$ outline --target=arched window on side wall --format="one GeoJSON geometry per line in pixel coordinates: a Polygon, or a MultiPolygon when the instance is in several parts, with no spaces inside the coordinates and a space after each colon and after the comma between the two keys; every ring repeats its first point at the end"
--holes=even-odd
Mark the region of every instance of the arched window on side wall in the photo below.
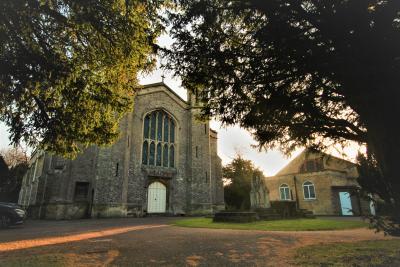
{"type": "Polygon", "coordinates": [[[174,168],[175,166],[175,149],[174,145],[176,140],[176,124],[172,117],[163,110],[156,110],[146,115],[144,119],[142,158],[142,165],[158,166],[174,168]]]}
{"type": "Polygon", "coordinates": [[[303,187],[304,199],[316,199],[315,188],[314,184],[312,182],[308,181],[306,181],[305,183],[304,181],[303,187]]]}
{"type": "Polygon", "coordinates": [[[290,189],[288,185],[286,184],[282,184],[279,188],[280,195],[280,199],[283,200],[291,200],[290,189]]]}

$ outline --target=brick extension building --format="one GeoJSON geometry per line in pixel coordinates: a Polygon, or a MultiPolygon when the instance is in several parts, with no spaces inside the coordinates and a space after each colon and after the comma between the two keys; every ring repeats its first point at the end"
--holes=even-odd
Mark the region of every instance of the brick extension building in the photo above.
{"type": "Polygon", "coordinates": [[[267,192],[270,201],[295,201],[299,209],[306,209],[312,211],[317,215],[366,215],[374,212],[374,208],[370,206],[370,203],[351,194],[352,190],[359,186],[357,182],[358,173],[356,165],[353,163],[324,153],[306,149],[286,166],[274,176],[264,178],[261,182],[267,192]]]}
{"type": "Polygon", "coordinates": [[[32,217],[60,219],[67,219],[89,217],[107,217],[142,216],[149,213],[190,214],[207,214],[216,209],[224,208],[221,161],[217,154],[217,133],[210,128],[208,122],[197,121],[197,115],[200,107],[195,95],[188,93],[188,102],[182,99],[163,83],[158,83],[145,86],[137,95],[133,112],[126,114],[120,124],[121,137],[112,146],[106,147],[91,146],[74,160],[69,160],[38,150],[32,157],[30,168],[24,178],[19,200],[19,204],[27,208],[32,217]]]}

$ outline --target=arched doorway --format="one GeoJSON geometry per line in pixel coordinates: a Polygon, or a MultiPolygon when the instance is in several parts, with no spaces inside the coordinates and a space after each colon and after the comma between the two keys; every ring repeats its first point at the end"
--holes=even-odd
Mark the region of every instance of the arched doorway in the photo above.
{"type": "Polygon", "coordinates": [[[149,185],[148,190],[148,207],[147,212],[150,213],[162,213],[166,212],[166,186],[163,184],[159,182],[154,182],[149,185]]]}

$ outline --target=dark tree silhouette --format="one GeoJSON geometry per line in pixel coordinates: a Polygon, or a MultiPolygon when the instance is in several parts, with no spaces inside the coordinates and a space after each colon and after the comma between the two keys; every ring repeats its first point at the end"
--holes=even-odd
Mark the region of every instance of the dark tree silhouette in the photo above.
{"type": "Polygon", "coordinates": [[[7,183],[9,175],[9,170],[8,166],[2,156],[1,154],[0,156],[0,188],[7,183]]]}
{"type": "Polygon", "coordinates": [[[84,146],[95,143],[100,145],[110,143],[118,137],[118,123],[123,113],[132,108],[133,98],[138,87],[137,73],[149,71],[154,66],[155,42],[162,29],[158,13],[164,2],[160,0],[139,1],[135,0],[120,1],[86,0],[1,0],[0,6],[0,119],[9,127],[12,143],[18,144],[21,139],[30,145],[40,145],[44,148],[66,155],[74,156],[79,150],[79,145],[84,146]]]}
{"type": "Polygon", "coordinates": [[[400,222],[400,179],[398,169],[398,157],[400,153],[400,128],[397,123],[400,112],[400,1],[356,0],[273,0],[269,1],[255,0],[231,1],[213,0],[179,1],[179,12],[170,12],[171,34],[175,41],[171,50],[166,52],[172,62],[167,66],[183,79],[183,84],[192,90],[197,90],[205,103],[204,116],[215,116],[227,124],[237,123],[251,131],[261,147],[268,148],[278,146],[287,153],[299,146],[311,146],[322,150],[327,143],[353,141],[367,145],[368,153],[375,158],[381,175],[378,182],[386,189],[375,192],[393,206],[394,216],[400,222]],[[385,191],[387,196],[379,195],[385,191]]]}
{"type": "Polygon", "coordinates": [[[16,155],[15,149],[10,149],[4,152],[0,152],[0,202],[11,202],[15,203],[18,202],[19,193],[21,188],[23,177],[28,167],[28,158],[26,157],[15,158],[14,156],[16,155]],[[9,161],[12,157],[11,165],[7,165],[7,160],[4,160],[3,157],[8,158],[9,161]]]}

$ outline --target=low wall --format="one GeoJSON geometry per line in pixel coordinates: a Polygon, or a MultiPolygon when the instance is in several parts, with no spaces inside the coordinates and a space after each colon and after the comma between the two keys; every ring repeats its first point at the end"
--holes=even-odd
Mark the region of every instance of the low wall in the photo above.
{"type": "Polygon", "coordinates": [[[34,219],[53,219],[57,220],[68,219],[76,219],[87,218],[89,215],[88,211],[89,207],[88,202],[65,203],[61,202],[59,203],[51,203],[40,205],[32,205],[27,208],[28,217],[34,219]]]}
{"type": "Polygon", "coordinates": [[[296,217],[297,215],[296,201],[271,201],[271,209],[275,211],[274,212],[278,214],[283,218],[296,217]]]}
{"type": "MultiPolygon", "coordinates": [[[[125,204],[94,204],[92,208],[91,217],[94,218],[107,218],[124,217],[128,217],[128,212],[127,205],[125,204]]],[[[136,209],[135,214],[139,214],[141,213],[137,210],[136,209]]]]}

